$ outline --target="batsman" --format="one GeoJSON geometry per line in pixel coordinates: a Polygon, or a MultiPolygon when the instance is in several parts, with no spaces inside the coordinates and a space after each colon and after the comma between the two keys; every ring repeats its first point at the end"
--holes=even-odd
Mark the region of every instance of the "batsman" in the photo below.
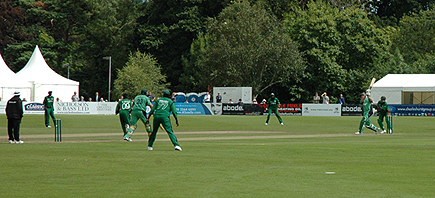
{"type": "Polygon", "coordinates": [[[367,93],[362,93],[360,94],[361,98],[361,102],[363,107],[363,117],[360,122],[359,129],[355,134],[358,135],[363,133],[364,126],[365,127],[366,127],[376,132],[374,133],[377,134],[377,133],[380,129],[372,124],[370,120],[370,119],[373,114],[372,104],[373,100],[370,96],[370,89],[365,92],[367,93]]]}
{"type": "Polygon", "coordinates": [[[388,105],[386,101],[386,97],[385,96],[381,96],[381,100],[377,103],[376,107],[378,111],[379,115],[378,120],[377,120],[379,125],[382,130],[380,133],[382,134],[387,132],[388,131],[388,133],[392,133],[390,120],[388,116],[388,105]],[[385,129],[383,123],[384,117],[387,124],[387,131],[385,129]]]}
{"type": "Polygon", "coordinates": [[[146,96],[147,92],[148,94],[147,89],[141,89],[141,94],[136,96],[134,99],[133,107],[131,113],[130,127],[129,128],[127,132],[128,133],[124,135],[124,140],[129,141],[133,141],[131,140],[131,136],[137,128],[137,124],[138,120],[141,120],[144,124],[147,129],[149,125],[149,122],[147,122],[146,113],[147,106],[151,107],[152,109],[153,105],[150,101],[150,99],[146,96]]]}

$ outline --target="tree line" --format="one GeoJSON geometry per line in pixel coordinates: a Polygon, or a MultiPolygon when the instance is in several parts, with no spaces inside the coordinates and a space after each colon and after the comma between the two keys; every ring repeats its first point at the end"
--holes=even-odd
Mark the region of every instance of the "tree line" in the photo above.
{"type": "Polygon", "coordinates": [[[110,56],[112,60],[112,98],[116,99],[121,93],[137,94],[142,86],[158,95],[165,89],[184,92],[202,92],[213,86],[251,86],[257,99],[265,98],[273,91],[283,102],[310,102],[315,93],[327,92],[334,102],[342,92],[349,102],[357,102],[359,92],[364,91],[372,77],[380,78],[390,73],[435,73],[435,13],[432,0],[385,0],[381,1],[321,0],[313,1],[295,0],[93,0],[3,0],[0,4],[0,52],[8,65],[16,73],[28,62],[35,46],[39,46],[48,64],[53,70],[66,77],[68,64],[70,69],[70,78],[80,82],[80,95],[91,96],[97,91],[107,98],[108,90],[108,61],[102,58],[110,56]]]}

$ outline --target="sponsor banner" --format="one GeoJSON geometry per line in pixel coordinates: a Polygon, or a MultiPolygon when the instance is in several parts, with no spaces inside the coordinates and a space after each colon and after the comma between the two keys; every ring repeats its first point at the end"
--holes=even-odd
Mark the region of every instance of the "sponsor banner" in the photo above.
{"type": "Polygon", "coordinates": [[[341,115],[344,116],[362,116],[363,111],[362,109],[362,105],[360,104],[346,104],[341,106],[341,115]]]}
{"type": "Polygon", "coordinates": [[[302,114],[302,104],[281,104],[278,110],[280,114],[280,115],[291,116],[301,116],[302,114]]]}
{"type": "Polygon", "coordinates": [[[211,107],[210,103],[205,104],[199,103],[173,103],[175,104],[178,115],[212,115],[211,111],[211,107]]]}
{"type": "Polygon", "coordinates": [[[244,114],[247,115],[263,115],[266,111],[266,105],[260,104],[243,104],[244,114]]]}
{"type": "Polygon", "coordinates": [[[306,103],[302,104],[302,116],[341,116],[341,104],[319,104],[306,103]]]}
{"type": "Polygon", "coordinates": [[[435,116],[435,105],[399,105],[393,104],[395,105],[389,104],[389,109],[392,115],[395,116],[435,116]]]}
{"type": "Polygon", "coordinates": [[[244,105],[242,104],[237,104],[223,103],[222,106],[222,115],[243,115],[245,114],[244,109],[244,105]]]}
{"type": "Polygon", "coordinates": [[[115,113],[117,102],[56,102],[55,105],[55,114],[115,114],[115,113]]]}

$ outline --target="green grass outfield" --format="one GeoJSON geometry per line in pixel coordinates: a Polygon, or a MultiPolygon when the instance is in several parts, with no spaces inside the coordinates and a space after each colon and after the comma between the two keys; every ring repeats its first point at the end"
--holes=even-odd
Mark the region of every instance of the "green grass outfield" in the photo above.
{"type": "MultiPolygon", "coordinates": [[[[435,197],[435,118],[427,117],[394,117],[395,134],[376,135],[366,128],[363,135],[355,136],[361,117],[283,117],[285,125],[281,126],[273,116],[268,126],[264,126],[265,116],[179,116],[180,126],[174,129],[183,151],[175,151],[166,133],[160,130],[153,151],[147,151],[147,139],[144,126],[140,123],[131,143],[123,141],[121,128],[118,117],[114,115],[99,116],[85,115],[56,115],[62,122],[63,142],[54,144],[54,129],[44,128],[43,115],[24,115],[20,137],[25,144],[9,144],[7,140],[7,118],[0,114],[0,197],[266,197],[435,197]]],[[[376,119],[372,117],[372,123],[376,124],[376,119]]]]}

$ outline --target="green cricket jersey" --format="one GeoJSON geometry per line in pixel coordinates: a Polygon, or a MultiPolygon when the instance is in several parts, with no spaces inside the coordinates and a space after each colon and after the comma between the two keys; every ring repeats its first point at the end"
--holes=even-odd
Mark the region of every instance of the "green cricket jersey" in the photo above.
{"type": "Polygon", "coordinates": [[[146,111],[148,105],[149,106],[151,104],[150,99],[145,95],[139,95],[135,97],[134,102],[133,110],[137,110],[146,111]]]}
{"type": "Polygon", "coordinates": [[[46,108],[53,108],[54,106],[54,97],[52,96],[46,96],[44,99],[43,104],[45,107],[46,108]]]}
{"type": "Polygon", "coordinates": [[[385,116],[387,112],[388,114],[388,106],[387,102],[382,103],[380,100],[377,104],[378,112],[384,114],[385,116]]]}
{"type": "Polygon", "coordinates": [[[116,107],[116,112],[114,113],[118,114],[121,111],[130,111],[131,108],[133,104],[129,99],[121,99],[123,100],[119,101],[116,107]]]}
{"type": "Polygon", "coordinates": [[[274,99],[270,98],[269,98],[267,103],[269,106],[267,107],[277,109],[277,106],[281,105],[280,104],[279,100],[277,100],[279,99],[275,97],[274,99]]]}
{"type": "Polygon", "coordinates": [[[172,110],[172,113],[175,118],[177,118],[177,113],[176,108],[173,101],[170,99],[166,97],[161,97],[163,98],[158,99],[155,103],[151,110],[151,112],[154,112],[154,115],[160,116],[169,117],[171,113],[170,113],[172,110]]]}
{"type": "Polygon", "coordinates": [[[368,96],[367,95],[363,101],[362,100],[363,112],[364,116],[367,116],[369,113],[372,107],[371,104],[370,100],[368,96]]]}

